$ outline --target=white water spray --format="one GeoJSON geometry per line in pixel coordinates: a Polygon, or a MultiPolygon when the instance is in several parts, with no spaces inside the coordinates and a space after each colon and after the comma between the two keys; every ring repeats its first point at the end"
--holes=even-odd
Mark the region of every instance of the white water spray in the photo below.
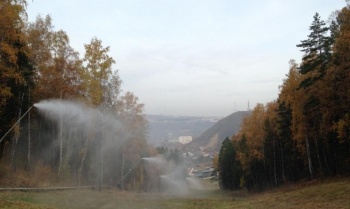
{"type": "Polygon", "coordinates": [[[93,108],[88,107],[82,104],[75,103],[70,101],[54,100],[50,100],[44,101],[34,104],[34,105],[39,111],[43,113],[53,121],[59,122],[61,116],[65,127],[71,129],[93,128],[100,131],[103,131],[103,135],[102,138],[115,139],[115,137],[122,134],[126,135],[127,134],[123,129],[122,122],[112,115],[93,108]]]}
{"type": "Polygon", "coordinates": [[[158,178],[158,186],[160,191],[164,194],[168,195],[181,196],[189,194],[191,189],[201,189],[202,186],[199,180],[194,177],[186,177],[185,166],[182,164],[175,165],[165,160],[163,156],[160,155],[155,157],[143,158],[146,163],[144,164],[146,172],[152,179],[158,178]],[[156,170],[160,171],[157,173],[153,172],[156,170]]]}
{"type": "Polygon", "coordinates": [[[90,173],[89,176],[96,176],[101,189],[103,182],[104,176],[108,176],[111,179],[115,179],[116,173],[119,168],[115,167],[120,155],[119,151],[123,143],[130,137],[130,133],[116,114],[102,111],[98,109],[90,108],[85,105],[69,101],[55,100],[50,100],[37,103],[34,105],[42,115],[52,121],[58,127],[56,135],[60,139],[54,141],[59,151],[59,161],[58,174],[63,166],[64,161],[74,162],[75,172],[78,173],[78,184],[81,185],[81,181],[84,171],[90,173]]]}

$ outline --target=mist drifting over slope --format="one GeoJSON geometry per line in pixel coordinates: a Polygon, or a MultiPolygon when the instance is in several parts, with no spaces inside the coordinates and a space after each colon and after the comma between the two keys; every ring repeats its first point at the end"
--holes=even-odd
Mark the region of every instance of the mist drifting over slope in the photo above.
{"type": "Polygon", "coordinates": [[[199,188],[200,183],[195,179],[186,177],[186,167],[184,162],[177,162],[166,159],[162,156],[151,157],[145,148],[146,144],[143,144],[136,140],[138,134],[132,128],[128,127],[123,119],[118,117],[118,114],[89,107],[83,104],[70,101],[56,100],[47,100],[34,105],[45,119],[47,128],[40,129],[40,132],[47,130],[48,134],[42,134],[49,137],[54,137],[53,143],[48,150],[55,150],[54,153],[48,153],[45,155],[53,159],[56,163],[59,175],[70,174],[69,177],[75,179],[78,185],[101,185],[117,186],[123,189],[128,189],[150,191],[161,191],[165,194],[178,195],[184,195],[188,194],[191,188],[199,188]],[[133,189],[132,182],[137,182],[133,189]]]}
{"type": "MultiPolygon", "coordinates": [[[[44,136],[54,137],[53,144],[47,147],[54,147],[55,153],[48,153],[44,154],[45,160],[52,159],[58,163],[58,173],[63,172],[68,173],[72,178],[76,179],[79,185],[84,184],[84,178],[86,183],[98,183],[103,184],[102,180],[109,184],[117,185],[120,178],[115,176],[122,175],[120,163],[122,154],[122,146],[133,136],[130,130],[124,125],[122,120],[114,113],[89,107],[83,104],[71,101],[57,100],[47,100],[34,104],[40,114],[45,118],[47,129],[49,133],[40,133],[44,136]]],[[[130,166],[125,163],[124,168],[130,166]]],[[[42,128],[40,132],[45,132],[42,128]]]]}

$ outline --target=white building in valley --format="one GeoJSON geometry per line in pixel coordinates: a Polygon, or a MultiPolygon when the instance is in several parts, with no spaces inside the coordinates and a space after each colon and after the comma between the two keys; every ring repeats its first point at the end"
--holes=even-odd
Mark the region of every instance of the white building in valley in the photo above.
{"type": "Polygon", "coordinates": [[[184,144],[190,143],[192,140],[192,136],[180,136],[179,139],[179,143],[184,144]]]}

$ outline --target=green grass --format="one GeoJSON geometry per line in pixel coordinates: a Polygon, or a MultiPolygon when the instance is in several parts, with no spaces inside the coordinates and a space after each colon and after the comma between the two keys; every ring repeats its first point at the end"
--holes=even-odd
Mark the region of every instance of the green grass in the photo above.
{"type": "Polygon", "coordinates": [[[11,209],[18,208],[25,208],[29,209],[36,208],[49,209],[47,208],[55,209],[74,208],[78,209],[101,208],[152,209],[200,209],[213,208],[224,209],[247,208],[288,208],[286,209],[295,208],[350,208],[350,179],[336,179],[332,180],[308,182],[308,183],[286,186],[266,192],[257,194],[249,194],[245,192],[225,192],[212,188],[207,188],[199,191],[195,191],[185,196],[169,196],[159,193],[132,193],[113,190],[105,190],[101,192],[89,190],[81,190],[42,192],[0,192],[0,208],[7,208],[11,209]]]}

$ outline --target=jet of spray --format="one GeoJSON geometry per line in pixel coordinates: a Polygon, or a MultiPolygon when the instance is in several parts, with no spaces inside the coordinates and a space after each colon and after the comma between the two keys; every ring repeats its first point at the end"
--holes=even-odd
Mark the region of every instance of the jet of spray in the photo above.
{"type": "MultiPolygon", "coordinates": [[[[57,127],[58,136],[59,140],[54,140],[55,145],[60,151],[60,163],[59,170],[64,159],[70,159],[70,162],[75,162],[74,168],[78,167],[79,177],[84,169],[89,169],[91,176],[99,178],[101,186],[103,183],[103,176],[109,176],[110,179],[115,178],[118,168],[114,167],[117,165],[116,161],[120,155],[120,148],[125,141],[130,138],[132,133],[125,128],[123,121],[115,114],[86,106],[86,105],[70,101],[58,100],[48,100],[37,103],[34,105],[43,116],[53,122],[57,127]]],[[[80,177],[79,184],[80,186],[80,177]]]]}
{"type": "Polygon", "coordinates": [[[144,163],[145,169],[149,179],[153,183],[158,185],[152,187],[158,187],[161,192],[166,195],[178,196],[182,196],[187,195],[194,189],[202,189],[201,184],[199,180],[193,177],[187,177],[185,170],[185,166],[184,162],[175,164],[168,161],[161,155],[153,157],[143,158],[146,163],[144,163]]]}

